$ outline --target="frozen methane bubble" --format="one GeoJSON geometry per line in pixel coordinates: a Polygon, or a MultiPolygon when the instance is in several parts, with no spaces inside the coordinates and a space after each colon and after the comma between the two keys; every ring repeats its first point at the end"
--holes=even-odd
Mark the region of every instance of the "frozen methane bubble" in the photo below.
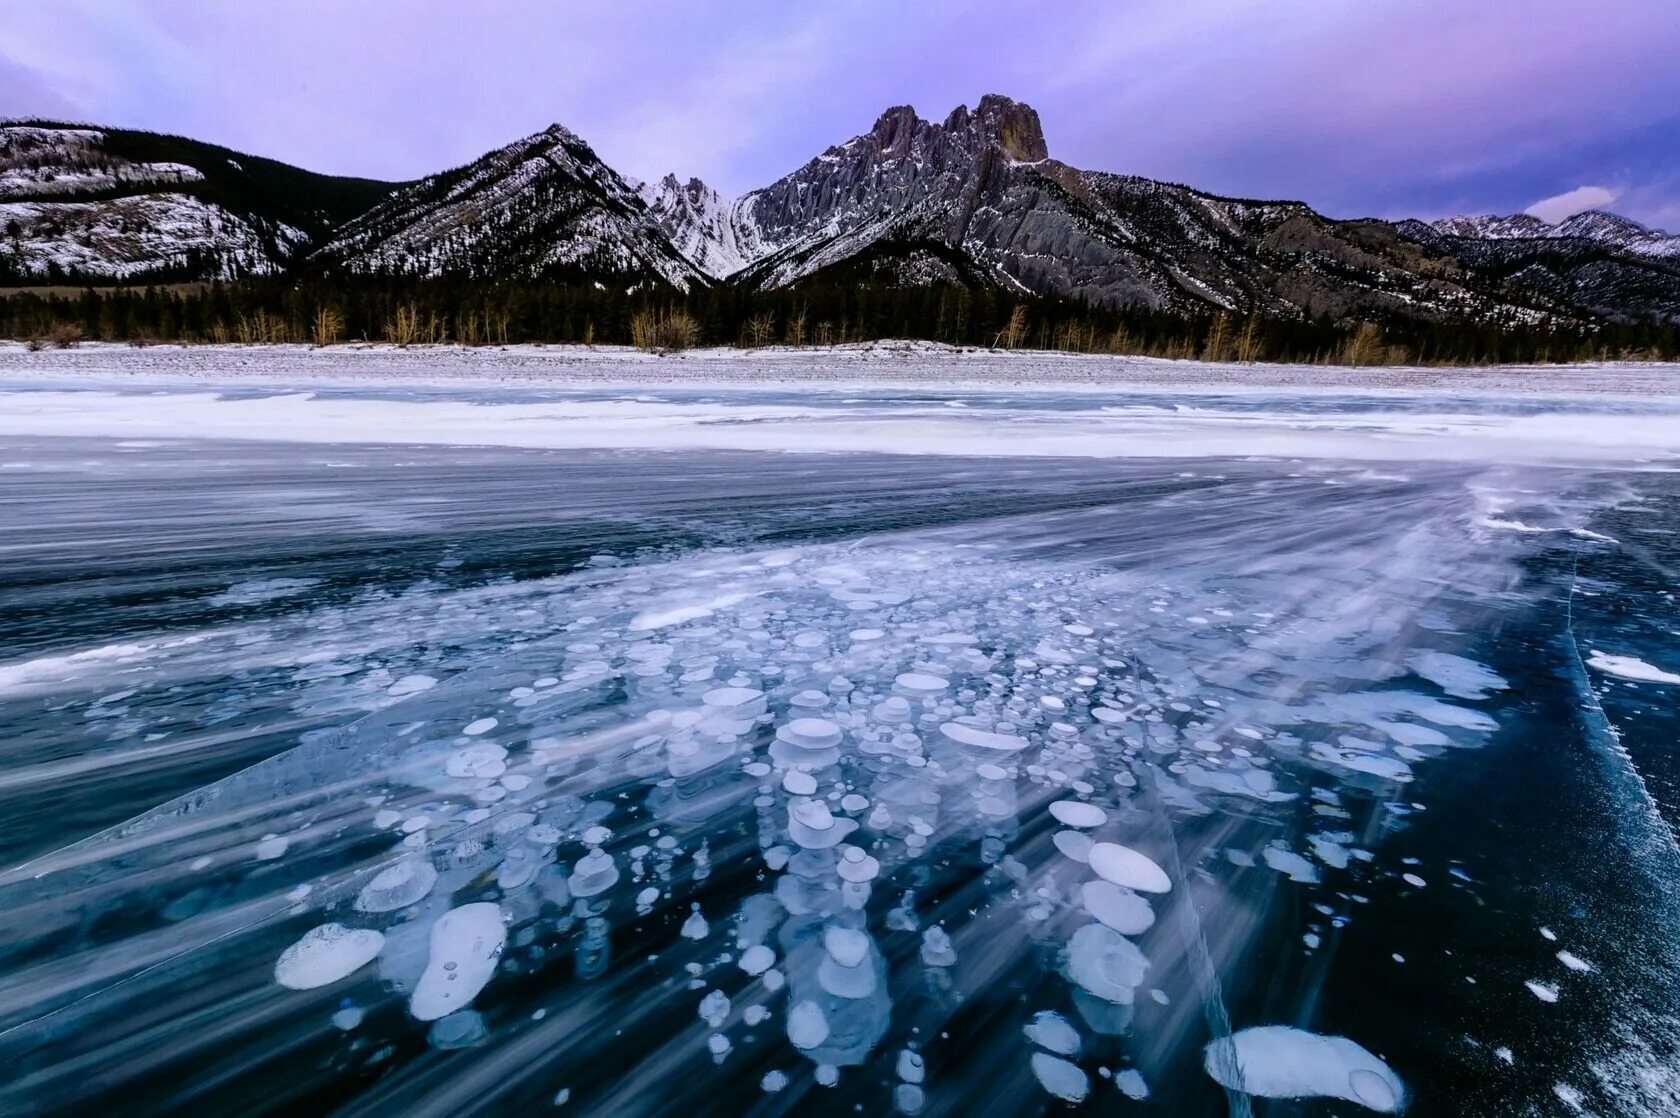
{"type": "Polygon", "coordinates": [[[825,802],[808,796],[800,796],[790,800],[788,809],[789,821],[789,833],[794,842],[806,850],[828,849],[838,844],[859,826],[854,820],[836,819],[825,802]]]}
{"type": "Polygon", "coordinates": [[[779,727],[777,733],[777,739],[804,749],[813,750],[825,750],[838,746],[842,737],[840,727],[830,720],[812,717],[794,719],[779,727]]]}
{"type": "Polygon", "coordinates": [[[401,677],[391,684],[386,693],[394,697],[402,697],[420,693],[430,689],[437,684],[437,680],[433,677],[421,674],[414,674],[401,677]]]}
{"type": "Polygon", "coordinates": [[[771,968],[775,962],[775,953],[771,948],[762,944],[758,944],[747,948],[738,959],[738,967],[750,976],[759,976],[771,968]]]}
{"type": "Polygon", "coordinates": [[[1052,837],[1052,842],[1063,855],[1077,862],[1087,863],[1094,843],[1090,836],[1080,831],[1070,830],[1059,830],[1052,837]]]}
{"type": "Polygon", "coordinates": [[[1633,681],[1666,684],[1680,684],[1680,674],[1673,673],[1631,656],[1610,654],[1592,650],[1587,660],[1588,665],[1602,672],[1633,681]]]}
{"type": "Polygon", "coordinates": [[[573,896],[581,898],[593,897],[611,888],[619,879],[619,871],[611,855],[600,849],[592,849],[576,862],[570,881],[570,891],[573,896]]]}
{"type": "Polygon", "coordinates": [[[921,952],[922,961],[925,965],[935,967],[946,967],[954,965],[957,961],[957,956],[949,935],[944,929],[937,926],[931,926],[924,931],[921,952]]]}
{"type": "Polygon", "coordinates": [[[1077,930],[1068,943],[1066,952],[1068,977],[1083,990],[1101,1000],[1120,1005],[1132,1005],[1134,989],[1143,981],[1149,962],[1135,944],[1103,924],[1088,924],[1077,930]]]}
{"type": "Polygon", "coordinates": [[[1154,924],[1155,917],[1149,902],[1130,889],[1119,886],[1104,879],[1084,882],[1080,888],[1081,901],[1087,912],[1102,924],[1123,935],[1140,935],[1154,924]]]}
{"type": "Polygon", "coordinates": [[[1482,664],[1453,654],[1427,649],[1414,654],[1408,661],[1408,666],[1418,675],[1434,683],[1447,694],[1461,699],[1478,700],[1486,698],[1490,692],[1508,689],[1509,684],[1505,679],[1482,664]]]}
{"type": "Polygon", "coordinates": [[[1107,821],[1107,813],[1101,808],[1095,805],[1075,800],[1059,800],[1049,804],[1049,811],[1056,820],[1066,826],[1085,829],[1100,827],[1107,821]]]}
{"type": "Polygon", "coordinates": [[[1310,884],[1320,881],[1320,876],[1317,867],[1304,857],[1290,850],[1275,841],[1262,849],[1262,858],[1269,867],[1288,876],[1293,881],[1310,884]]]}
{"type": "Polygon", "coordinates": [[[698,1007],[699,1016],[712,1028],[720,1028],[727,1019],[731,1008],[731,1000],[720,990],[712,990],[701,1001],[698,1007]]]}
{"type": "Polygon", "coordinates": [[[949,681],[942,677],[925,672],[912,671],[900,674],[895,679],[895,686],[901,694],[914,698],[934,696],[944,691],[949,685],[949,681]]]}
{"type": "Polygon", "coordinates": [[[702,703],[711,711],[734,719],[749,720],[764,714],[767,709],[767,700],[764,692],[755,688],[727,686],[709,690],[702,697],[702,703]]]}
{"type": "Polygon", "coordinates": [[[1083,1102],[1089,1092],[1089,1080],[1084,1071],[1067,1060],[1041,1052],[1033,1054],[1031,1061],[1033,1073],[1045,1090],[1052,1095],[1071,1103],[1083,1102]]]}
{"type": "Polygon", "coordinates": [[[1096,843],[1089,852],[1088,860],[1091,867],[1098,875],[1113,884],[1143,892],[1166,893],[1172,889],[1171,880],[1156,862],[1134,849],[1114,843],[1096,843]]]}
{"type": "Polygon", "coordinates": [[[770,749],[773,758],[787,765],[800,768],[819,769],[834,763],[838,758],[838,748],[842,739],[842,730],[834,722],[820,718],[797,718],[779,727],[770,749]]]}
{"type": "Polygon", "coordinates": [[[275,980],[281,986],[296,990],[314,989],[342,979],[373,960],[383,947],[385,937],[378,930],[352,929],[336,923],[328,923],[312,929],[283,951],[275,966],[275,980]]]}
{"type": "Polygon", "coordinates": [[[819,1047],[829,1036],[830,1028],[821,1006],[815,1002],[806,1000],[798,1003],[789,1011],[786,1029],[789,1040],[796,1048],[807,1051],[819,1047]]]}
{"type": "Polygon", "coordinates": [[[1406,1093],[1401,1079],[1381,1060],[1349,1038],[1321,1035],[1286,1026],[1264,1026],[1244,1029],[1207,1045],[1203,1064],[1208,1074],[1223,1087],[1267,1098],[1331,1097],[1355,1103],[1381,1113],[1395,1113],[1402,1109],[1406,1093]]]}
{"type": "Polygon", "coordinates": [[[417,903],[429,895],[438,878],[438,873],[428,860],[417,856],[403,859],[379,872],[360,891],[355,902],[356,910],[369,913],[382,913],[395,911],[417,903]]]}
{"type": "Polygon", "coordinates": [[[464,747],[451,753],[444,764],[447,775],[459,779],[494,779],[501,776],[506,770],[507,749],[493,742],[482,742],[464,747]]]}
{"type": "Polygon", "coordinates": [[[825,948],[830,958],[843,967],[852,968],[860,966],[867,956],[871,943],[870,937],[864,932],[856,929],[840,927],[831,927],[825,930],[823,938],[825,948]]]}
{"type": "Polygon", "coordinates": [[[841,857],[836,867],[838,876],[844,881],[856,884],[872,881],[878,876],[880,869],[879,861],[859,847],[847,845],[841,848],[841,857]]]}
{"type": "Polygon", "coordinates": [[[1077,1030],[1061,1015],[1053,1011],[1042,1011],[1035,1014],[1023,1030],[1028,1039],[1043,1049],[1061,1056],[1077,1056],[1081,1046],[1081,1039],[1077,1030]]]}
{"type": "Polygon", "coordinates": [[[892,725],[908,722],[913,714],[910,702],[904,697],[894,695],[875,705],[871,713],[876,720],[892,725]]]}
{"type": "Polygon", "coordinates": [[[491,902],[477,902],[451,909],[438,919],[431,928],[428,961],[410,1000],[410,1012],[417,1020],[432,1021],[469,1005],[492,977],[505,942],[506,931],[500,906],[491,902]]]}
{"type": "Polygon", "coordinates": [[[984,730],[964,723],[952,721],[941,725],[940,730],[945,737],[959,745],[1002,754],[1010,754],[1019,752],[1027,747],[1028,742],[1020,736],[984,730]]]}

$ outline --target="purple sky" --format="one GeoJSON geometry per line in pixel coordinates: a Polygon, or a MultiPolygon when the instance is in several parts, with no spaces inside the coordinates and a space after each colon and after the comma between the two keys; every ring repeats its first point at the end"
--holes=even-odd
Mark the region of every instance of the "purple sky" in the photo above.
{"type": "MultiPolygon", "coordinates": [[[[1052,155],[1080,167],[1138,173],[1241,196],[1301,198],[1336,216],[1513,212],[1561,195],[1680,231],[1680,0],[1117,0],[909,2],[455,0],[0,0],[0,116],[47,115],[176,132],[325,171],[402,179],[441,169],[559,120],[584,136],[608,162],[630,176],[697,175],[730,194],[770,182],[826,147],[867,129],[885,106],[907,102],[934,119],[988,91],[1008,94],[1040,110],[1052,155]]],[[[1539,212],[1555,219],[1572,204],[1557,201],[1539,212]]]]}

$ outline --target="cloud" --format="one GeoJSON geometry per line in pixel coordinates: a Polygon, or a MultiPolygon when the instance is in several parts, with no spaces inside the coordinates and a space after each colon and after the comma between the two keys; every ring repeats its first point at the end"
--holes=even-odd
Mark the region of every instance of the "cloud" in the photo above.
{"type": "Polygon", "coordinates": [[[1572,190],[1537,201],[1526,209],[1526,213],[1550,224],[1556,224],[1580,212],[1607,207],[1620,197],[1621,191],[1601,186],[1583,185],[1572,190]]]}

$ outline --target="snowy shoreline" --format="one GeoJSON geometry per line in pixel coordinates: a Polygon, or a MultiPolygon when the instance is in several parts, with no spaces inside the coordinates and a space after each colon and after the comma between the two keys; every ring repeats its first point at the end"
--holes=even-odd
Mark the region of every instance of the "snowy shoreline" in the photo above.
{"type": "Polygon", "coordinates": [[[1396,394],[1423,392],[1476,396],[1680,398],[1680,363],[1628,363],[1447,368],[1219,363],[1048,352],[960,349],[926,342],[883,342],[828,347],[712,348],[659,357],[629,347],[568,345],[487,347],[431,346],[403,348],[382,344],[347,344],[322,349],[299,345],[240,346],[86,344],[73,349],[30,352],[22,343],[0,342],[0,378],[23,381],[123,380],[158,385],[261,382],[302,386],[470,386],[478,389],[649,386],[710,388],[843,387],[1093,391],[1164,389],[1186,392],[1252,392],[1396,394]]]}
{"type": "Polygon", "coordinates": [[[576,450],[811,452],[1043,458],[1191,458],[1255,456],[1376,461],[1442,461],[1680,469],[1680,365],[1594,370],[1589,393],[1556,370],[1455,371],[1214,365],[1033,353],[998,354],[920,346],[891,351],[703,351],[662,359],[628,349],[156,348],[103,347],[34,353],[16,349],[0,354],[0,439],[62,436],[146,440],[190,438],[326,444],[386,444],[576,450]]]}

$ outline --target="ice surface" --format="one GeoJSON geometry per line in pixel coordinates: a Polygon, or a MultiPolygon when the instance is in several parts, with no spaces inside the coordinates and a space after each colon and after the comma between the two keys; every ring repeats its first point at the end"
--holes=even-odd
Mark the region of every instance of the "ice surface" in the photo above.
{"type": "MultiPolygon", "coordinates": [[[[192,442],[167,452],[227,480],[243,457],[276,464],[257,497],[229,493],[212,515],[275,521],[275,572],[211,552],[163,626],[114,605],[77,610],[77,634],[12,653],[0,672],[20,747],[0,791],[28,819],[36,789],[134,789],[132,803],[84,825],[75,798],[51,801],[69,835],[124,823],[5,872],[0,980],[0,1055],[23,1068],[0,1102],[45,1089],[92,1109],[95,1038],[141,1054],[106,1081],[207,1082],[193,1067],[231,1067],[241,1089],[271,1074],[337,1106],[496,1107],[568,1090],[578,1113],[634,1112],[652,1105],[956,1112],[1006,1098],[1053,1107],[1080,1092],[1099,1108],[1145,1092],[1167,1112],[1218,1096],[1193,1065],[1212,1021],[1251,1013],[1262,987],[1273,1020],[1340,1024],[1430,1099],[1538,1017],[1573,1026],[1626,990],[1623,932],[1562,914],[1566,890],[1500,895],[1555,843],[1491,864],[1456,796],[1485,769],[1514,789],[1581,749],[1566,718],[1535,735],[1534,710],[1563,711],[1549,667],[1561,599],[1532,587],[1571,569],[1579,536],[1489,530],[1478,520],[1489,488],[1520,495],[1525,523],[1570,525],[1569,493],[1625,485],[1570,471],[1505,471],[1503,433],[1402,468],[1336,461],[1324,448],[1394,437],[1415,449],[1481,435],[1421,418],[1481,412],[1463,401],[1181,399],[1121,400],[996,391],[969,395],[960,422],[1040,461],[782,456],[524,453],[459,448],[192,442]],[[302,929],[331,922],[384,936],[371,964],[314,1000],[265,981],[250,1010],[193,1033],[168,1022],[223,976],[266,972],[302,929]],[[1266,447],[1267,461],[1075,463],[1046,453],[1073,434],[1188,424],[1266,447]],[[1576,954],[1545,946],[1511,971],[1488,959],[1550,920],[1576,954]],[[1439,907],[1471,934],[1433,949],[1407,930],[1439,907]],[[1434,1055],[1447,1008],[1490,1047],[1434,1055]],[[262,1029],[285,997],[287,1035],[324,1056],[302,1067],[262,1029]],[[1385,995],[1393,958],[1418,996],[1399,1007],[1348,1004],[1385,995]],[[476,905],[490,907],[470,944],[451,924],[476,905]],[[1543,1003],[1500,975],[1530,976],[1559,1000],[1543,1003]],[[320,580],[282,595],[257,584],[273,576],[320,580]]],[[[772,444],[826,424],[927,423],[938,394],[757,397],[698,389],[553,394],[510,386],[433,426],[434,437],[534,407],[536,425],[589,423],[708,428],[705,438],[772,444]]],[[[205,421],[290,411],[348,424],[367,402],[344,388],[279,406],[248,389],[201,402],[205,421]]],[[[1591,1070],[1619,1040],[1522,1056],[1597,1098],[1591,1070]]],[[[54,488],[96,490],[108,446],[67,439],[54,488]]],[[[1381,1108],[1392,1080],[1360,1063],[1331,1095],[1381,1108]]],[[[1590,680],[1658,725],[1657,691],[1602,676],[1590,680]]],[[[1661,645],[1629,630],[1591,638],[1662,665],[1661,645]]],[[[424,417],[455,406],[396,383],[381,389],[424,417]]],[[[1584,571],[1575,601],[1584,628],[1610,580],[1584,571]]],[[[123,447],[120,469],[143,472],[164,450],[123,447]]],[[[143,555],[162,516],[123,521],[143,555]]],[[[1479,800],[1491,818],[1522,800],[1479,800]]]]}

